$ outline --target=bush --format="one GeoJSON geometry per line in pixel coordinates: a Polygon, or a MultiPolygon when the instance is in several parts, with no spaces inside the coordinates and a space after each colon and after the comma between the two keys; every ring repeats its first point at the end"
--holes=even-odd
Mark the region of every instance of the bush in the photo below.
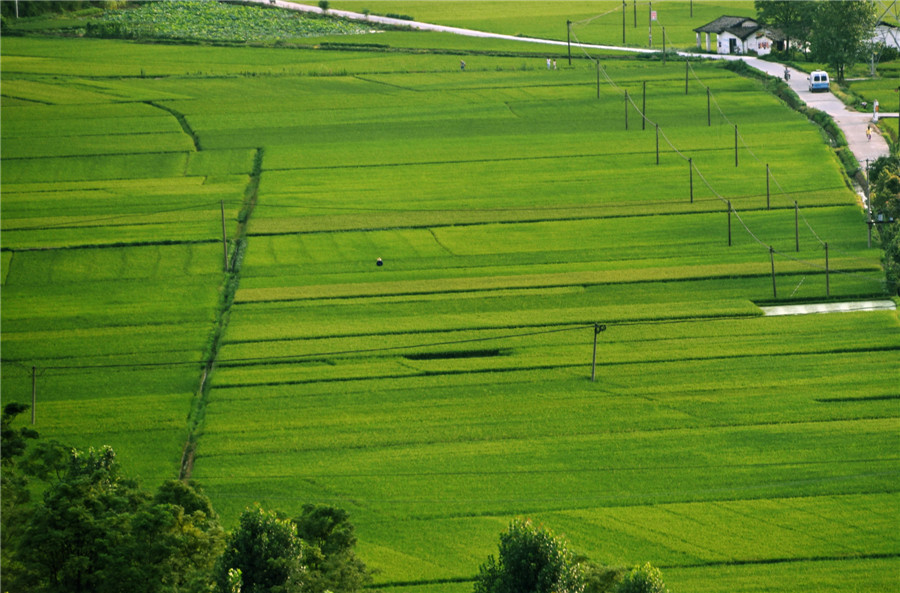
{"type": "Polygon", "coordinates": [[[660,569],[653,567],[649,562],[640,567],[636,567],[626,574],[618,588],[616,593],[668,593],[668,589],[662,581],[660,569]]]}

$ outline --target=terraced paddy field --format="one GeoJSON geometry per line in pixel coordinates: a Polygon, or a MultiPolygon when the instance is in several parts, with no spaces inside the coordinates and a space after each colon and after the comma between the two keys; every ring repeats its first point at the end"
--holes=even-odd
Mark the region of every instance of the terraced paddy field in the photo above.
{"type": "Polygon", "coordinates": [[[596,64],[584,59],[548,72],[540,54],[488,55],[473,51],[463,72],[456,54],[147,45],[99,40],[4,39],[2,126],[3,401],[30,400],[34,369],[40,433],[80,446],[112,444],[126,468],[152,486],[169,477],[188,474],[203,485],[228,525],[253,501],[292,514],[311,501],[346,507],[359,531],[360,553],[384,591],[412,593],[465,591],[511,517],[528,516],[565,535],[575,550],[602,564],[657,564],[674,591],[886,591],[900,587],[898,367],[900,326],[896,311],[765,318],[759,304],[883,297],[878,251],[867,247],[863,214],[821,132],[752,82],[710,63],[692,62],[687,94],[684,63],[603,59],[598,93],[596,64]]]}

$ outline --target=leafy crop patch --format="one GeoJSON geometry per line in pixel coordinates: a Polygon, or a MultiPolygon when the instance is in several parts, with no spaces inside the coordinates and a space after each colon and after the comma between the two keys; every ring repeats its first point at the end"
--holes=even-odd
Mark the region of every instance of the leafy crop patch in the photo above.
{"type": "Polygon", "coordinates": [[[874,396],[852,397],[823,398],[816,399],[817,402],[822,403],[845,403],[864,402],[877,401],[896,400],[900,400],[900,395],[878,395],[874,396]]]}
{"type": "Polygon", "coordinates": [[[411,360],[429,360],[452,359],[479,358],[484,358],[501,356],[509,354],[499,349],[483,349],[479,350],[451,351],[424,353],[419,353],[404,355],[404,358],[411,360]]]}
{"type": "Polygon", "coordinates": [[[318,18],[290,11],[246,6],[228,5],[210,1],[192,2],[151,2],[132,10],[109,11],[99,21],[88,23],[87,32],[88,36],[137,39],[146,38],[183,39],[209,41],[268,41],[330,35],[357,34],[365,33],[374,28],[339,20],[318,18]]]}

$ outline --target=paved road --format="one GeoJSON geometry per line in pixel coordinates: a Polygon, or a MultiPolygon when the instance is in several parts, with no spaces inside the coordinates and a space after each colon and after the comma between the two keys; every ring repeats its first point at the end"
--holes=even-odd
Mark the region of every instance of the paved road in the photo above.
{"type": "MultiPolygon", "coordinates": [[[[795,69],[790,69],[789,85],[808,106],[827,113],[833,118],[846,137],[850,149],[859,163],[864,164],[866,160],[873,161],[881,156],[889,156],[889,147],[883,136],[874,129],[870,141],[866,136],[866,129],[873,121],[873,114],[853,111],[831,93],[813,93],[808,90],[807,74],[795,69]]],[[[783,65],[751,57],[744,57],[743,60],[753,67],[775,77],[783,77],[784,69],[783,65]]],[[[882,113],[879,117],[897,117],[898,113],[882,113]]]]}

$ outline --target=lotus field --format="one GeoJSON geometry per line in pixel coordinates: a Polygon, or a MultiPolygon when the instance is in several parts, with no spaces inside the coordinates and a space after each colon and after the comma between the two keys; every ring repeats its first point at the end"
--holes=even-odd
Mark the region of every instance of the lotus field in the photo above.
{"type": "MultiPolygon", "coordinates": [[[[512,55],[147,45],[118,41],[9,37],[2,48],[2,400],[36,401],[36,427],[43,436],[82,447],[111,444],[127,470],[152,488],[165,478],[190,476],[204,486],[227,525],[254,502],[295,515],[305,502],[345,507],[358,529],[360,557],[377,572],[374,584],[391,593],[470,592],[474,576],[512,517],[529,517],[565,535],[575,551],[605,565],[659,565],[671,591],[883,591],[900,589],[900,429],[896,370],[900,364],[897,311],[776,317],[763,315],[762,305],[883,297],[880,251],[868,247],[863,213],[820,129],[749,80],[708,62],[579,58],[549,71],[533,47],[512,55]]],[[[442,35],[417,33],[414,46],[445,44],[442,35]]]]}

